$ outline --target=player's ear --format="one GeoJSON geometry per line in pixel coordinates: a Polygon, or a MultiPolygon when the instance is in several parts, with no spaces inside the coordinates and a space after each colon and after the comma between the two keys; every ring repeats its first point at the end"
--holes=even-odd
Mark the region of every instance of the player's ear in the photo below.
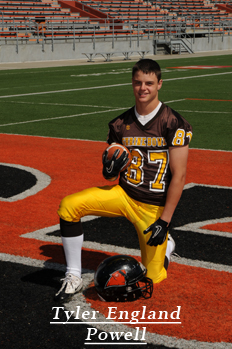
{"type": "Polygon", "coordinates": [[[163,80],[161,78],[158,83],[158,90],[160,90],[162,86],[163,80]]]}

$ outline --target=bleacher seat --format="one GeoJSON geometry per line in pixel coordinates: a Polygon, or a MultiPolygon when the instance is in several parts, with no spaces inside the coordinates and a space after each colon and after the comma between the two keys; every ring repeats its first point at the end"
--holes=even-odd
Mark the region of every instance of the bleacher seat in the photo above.
{"type": "MultiPolygon", "coordinates": [[[[137,22],[151,23],[150,29],[163,33],[163,23],[166,21],[171,28],[189,18],[189,26],[200,26],[199,18],[203,17],[207,23],[207,18],[214,18],[215,26],[217,28],[218,19],[222,18],[226,20],[232,16],[232,7],[230,13],[230,0],[196,0],[150,0],[150,2],[133,0],[85,0],[77,2],[71,2],[76,10],[72,13],[72,8],[58,2],[39,0],[34,1],[30,0],[12,0],[6,1],[0,0],[0,5],[2,28],[0,34],[0,38],[6,39],[12,37],[28,38],[38,36],[58,38],[67,37],[73,37],[75,29],[75,36],[91,36],[92,34],[105,36],[110,35],[128,35],[128,31],[126,27],[126,23],[131,22],[134,28],[140,30],[137,22]],[[120,30],[114,30],[111,23],[117,21],[122,24],[120,30]],[[90,8],[102,14],[102,18],[95,16],[90,16],[90,8]],[[82,11],[81,7],[88,6],[88,10],[82,11]],[[157,23],[155,29],[153,23],[157,23]],[[104,23],[108,25],[103,28],[104,23]],[[85,18],[82,12],[85,12],[85,18]],[[227,6],[229,10],[226,11],[227,6]],[[219,6],[220,2],[222,7],[219,6]]],[[[148,27],[144,26],[144,33],[148,27]]],[[[230,32],[230,27],[226,29],[230,32]]]]}

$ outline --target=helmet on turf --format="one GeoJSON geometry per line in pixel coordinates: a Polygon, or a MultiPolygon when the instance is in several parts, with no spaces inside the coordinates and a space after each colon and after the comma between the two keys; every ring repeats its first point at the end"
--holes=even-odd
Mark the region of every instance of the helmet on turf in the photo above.
{"type": "Polygon", "coordinates": [[[145,276],[147,271],[145,267],[133,257],[125,255],[117,255],[108,258],[101,262],[96,271],[94,277],[94,281],[95,287],[100,298],[105,301],[132,301],[137,299],[141,297],[146,298],[150,298],[152,294],[153,290],[153,281],[149,278],[145,276]]]}

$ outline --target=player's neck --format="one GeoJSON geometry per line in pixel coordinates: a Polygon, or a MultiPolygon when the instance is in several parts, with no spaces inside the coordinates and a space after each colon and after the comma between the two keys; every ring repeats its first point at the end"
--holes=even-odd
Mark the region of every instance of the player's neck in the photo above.
{"type": "Polygon", "coordinates": [[[159,105],[160,101],[157,99],[158,100],[151,102],[153,103],[139,102],[137,100],[136,104],[136,108],[137,112],[141,115],[146,115],[150,114],[153,110],[155,110],[158,105],[159,105]]]}

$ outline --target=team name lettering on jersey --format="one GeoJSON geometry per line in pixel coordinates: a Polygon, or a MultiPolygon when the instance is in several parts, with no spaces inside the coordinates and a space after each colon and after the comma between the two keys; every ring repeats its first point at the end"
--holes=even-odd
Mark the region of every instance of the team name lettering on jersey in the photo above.
{"type": "Polygon", "coordinates": [[[114,119],[109,124],[109,143],[116,142],[124,145],[130,150],[132,159],[130,166],[124,171],[120,173],[119,184],[130,197],[141,202],[158,206],[165,206],[167,191],[172,177],[169,162],[169,147],[181,147],[189,144],[192,136],[192,127],[181,115],[163,103],[156,116],[145,125],[141,125],[138,121],[134,111],[134,106],[114,119]]]}
{"type": "Polygon", "coordinates": [[[150,147],[162,147],[167,145],[167,143],[164,137],[123,137],[122,140],[122,144],[126,146],[133,146],[150,147]]]}

